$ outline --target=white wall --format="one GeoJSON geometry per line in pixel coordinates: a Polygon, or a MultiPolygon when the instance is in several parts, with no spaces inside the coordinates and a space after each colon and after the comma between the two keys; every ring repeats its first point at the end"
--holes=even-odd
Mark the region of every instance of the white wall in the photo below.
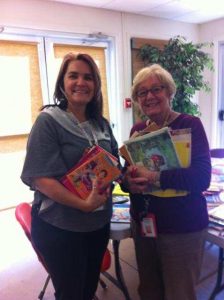
{"type": "MultiPolygon", "coordinates": [[[[131,82],[131,58],[130,39],[133,37],[160,39],[165,40],[177,35],[184,35],[187,39],[197,41],[198,37],[198,27],[195,25],[155,18],[146,17],[140,15],[123,13],[121,16],[122,20],[123,42],[123,55],[122,57],[123,61],[124,75],[124,96],[130,96],[131,82]]],[[[132,124],[132,113],[123,111],[123,118],[125,118],[124,124],[127,124],[125,131],[125,140],[128,136],[128,132],[132,124]]]]}
{"type": "MultiPolygon", "coordinates": [[[[116,61],[117,101],[116,105],[117,109],[117,121],[119,135],[117,137],[120,142],[128,138],[130,128],[132,125],[132,110],[123,108],[123,99],[130,96],[131,80],[130,38],[133,37],[168,39],[176,35],[183,35],[188,39],[194,41],[198,41],[198,26],[190,24],[165,20],[163,19],[152,18],[138,15],[84,7],[67,4],[37,0],[0,0],[0,25],[30,29],[75,33],[79,33],[88,34],[94,32],[102,32],[109,36],[114,37],[116,50],[116,61]]],[[[206,128],[209,134],[210,129],[208,125],[206,128]]]]}

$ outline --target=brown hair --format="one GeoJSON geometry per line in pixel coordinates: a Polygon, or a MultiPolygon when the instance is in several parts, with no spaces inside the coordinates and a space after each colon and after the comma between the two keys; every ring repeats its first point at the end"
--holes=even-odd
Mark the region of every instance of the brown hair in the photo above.
{"type": "Polygon", "coordinates": [[[95,84],[94,94],[92,100],[87,104],[86,111],[86,117],[94,119],[98,121],[102,118],[103,104],[103,100],[101,88],[101,80],[99,71],[98,67],[93,59],[90,55],[81,53],[69,53],[64,56],[58,75],[55,86],[54,96],[53,97],[55,105],[59,106],[62,110],[67,108],[67,100],[64,94],[64,76],[70,63],[70,62],[80,60],[84,61],[90,68],[93,76],[94,86],[95,84]]]}
{"type": "Polygon", "coordinates": [[[98,67],[93,59],[89,54],[80,53],[74,54],[76,53],[67,53],[64,57],[60,67],[55,86],[54,94],[53,96],[54,104],[45,105],[40,109],[42,110],[47,107],[56,106],[64,110],[66,110],[68,103],[65,95],[64,88],[64,77],[67,70],[69,64],[73,61],[81,60],[86,63],[90,67],[92,74],[95,88],[93,97],[91,101],[87,104],[86,111],[86,116],[87,118],[96,120],[99,124],[102,129],[103,127],[103,119],[106,120],[103,116],[103,100],[101,86],[101,79],[98,67]]]}

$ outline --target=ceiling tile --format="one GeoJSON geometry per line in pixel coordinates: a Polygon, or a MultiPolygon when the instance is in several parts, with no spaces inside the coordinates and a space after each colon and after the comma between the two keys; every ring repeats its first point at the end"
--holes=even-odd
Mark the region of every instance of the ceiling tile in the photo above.
{"type": "Polygon", "coordinates": [[[198,11],[193,12],[188,14],[177,16],[174,18],[173,19],[177,21],[181,21],[183,22],[199,24],[211,21],[212,20],[216,20],[220,18],[223,18],[223,13],[215,13],[209,12],[211,13],[206,13],[198,11]]]}
{"type": "Polygon", "coordinates": [[[51,0],[49,1],[59,2],[68,3],[82,6],[95,7],[102,7],[106,5],[112,1],[108,0],[51,0]]]}
{"type": "Polygon", "coordinates": [[[116,10],[121,11],[125,11],[134,13],[138,13],[142,11],[149,10],[160,5],[163,5],[167,3],[169,1],[165,0],[142,0],[138,1],[134,0],[122,0],[124,1],[118,0],[113,0],[103,6],[104,8],[116,10]]]}
{"type": "Polygon", "coordinates": [[[44,1],[50,1],[68,3],[72,4],[113,10],[133,13],[145,15],[155,17],[181,21],[191,23],[201,23],[206,22],[224,17],[224,0],[41,0],[44,1]]]}
{"type": "MultiPolygon", "coordinates": [[[[149,15],[156,17],[172,19],[180,15],[180,16],[186,14],[186,13],[190,13],[194,11],[189,5],[181,4],[180,1],[168,1],[170,2],[165,5],[157,5],[159,6],[152,8],[149,12],[148,11],[149,15]]],[[[147,13],[145,11],[141,13],[147,13]]]]}

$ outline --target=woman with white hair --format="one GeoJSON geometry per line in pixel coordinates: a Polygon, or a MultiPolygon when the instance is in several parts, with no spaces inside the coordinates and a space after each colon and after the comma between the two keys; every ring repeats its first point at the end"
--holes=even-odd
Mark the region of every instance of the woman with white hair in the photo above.
{"type": "Polygon", "coordinates": [[[211,168],[209,146],[203,126],[199,118],[187,114],[175,112],[171,107],[172,100],[176,91],[175,83],[170,73],[159,65],[155,64],[141,70],[134,79],[132,91],[132,99],[139,107],[148,120],[133,125],[130,135],[141,131],[150,126],[157,128],[168,127],[173,130],[191,128],[191,162],[188,167],[160,171],[156,170],[152,171],[144,167],[135,165],[127,167],[123,184],[125,190],[130,191],[132,226],[140,281],[139,288],[139,293],[141,300],[196,300],[195,286],[199,277],[203,253],[205,231],[208,225],[208,217],[205,197],[202,192],[208,188],[210,182],[211,168]],[[149,194],[144,194],[150,184],[159,186],[163,194],[168,189],[174,190],[167,197],[149,194]],[[177,191],[184,191],[182,194],[177,191]]]}

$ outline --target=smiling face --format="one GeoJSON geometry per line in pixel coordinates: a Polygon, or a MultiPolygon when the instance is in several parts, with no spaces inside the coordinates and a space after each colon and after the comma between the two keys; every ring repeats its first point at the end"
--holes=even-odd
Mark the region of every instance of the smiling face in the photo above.
{"type": "Polygon", "coordinates": [[[65,94],[68,101],[68,108],[72,111],[79,108],[84,108],[85,110],[87,104],[91,101],[94,95],[95,86],[92,72],[89,65],[85,62],[81,60],[74,60],[69,63],[63,81],[65,94]]]}
{"type": "Polygon", "coordinates": [[[170,105],[170,100],[171,100],[166,88],[159,80],[156,76],[150,76],[145,80],[140,83],[137,89],[137,94],[136,98],[139,105],[143,113],[158,124],[164,121],[164,120],[171,110],[170,105]]]}

